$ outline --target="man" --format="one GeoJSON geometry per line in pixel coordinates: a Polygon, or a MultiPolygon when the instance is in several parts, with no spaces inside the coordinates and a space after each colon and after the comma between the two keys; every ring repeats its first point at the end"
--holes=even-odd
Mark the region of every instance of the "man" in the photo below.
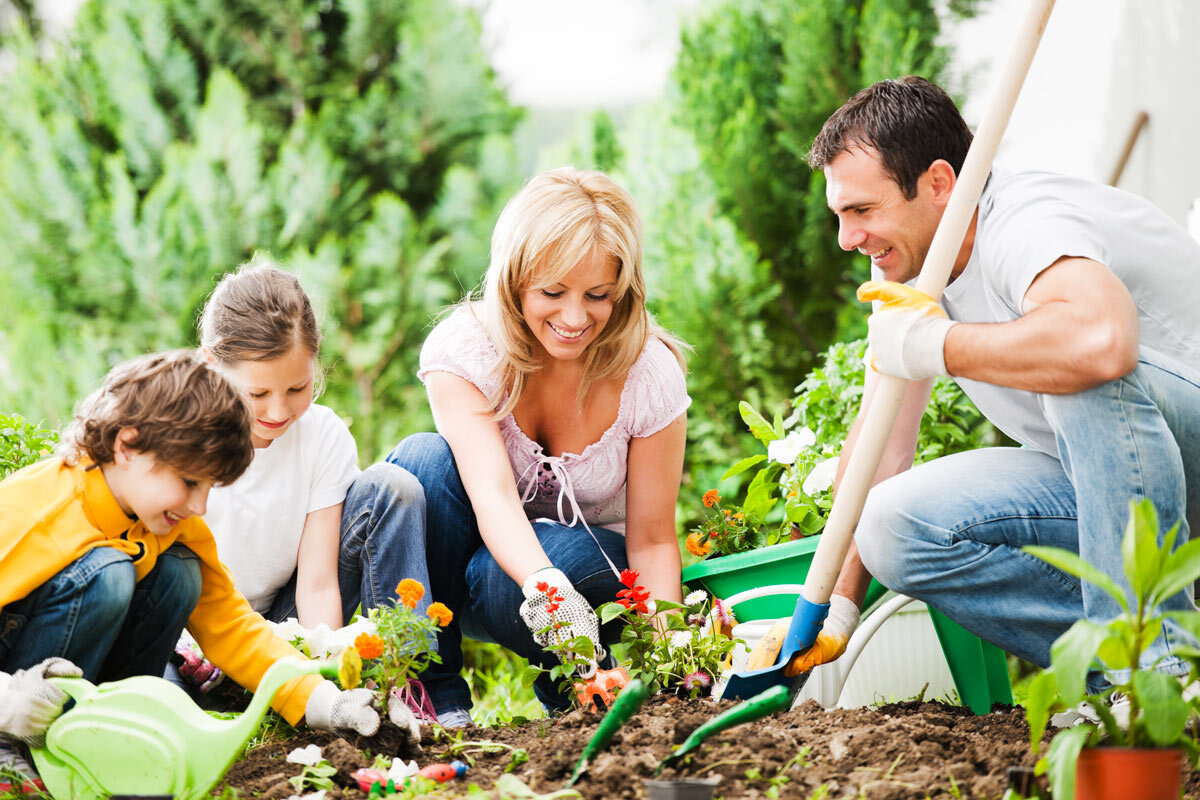
{"type": "MultiPolygon", "coordinates": [[[[1148,201],[1112,188],[1049,173],[992,171],[954,264],[940,305],[906,284],[918,275],[970,144],[972,134],[945,92],[919,77],[877,83],[856,94],[823,125],[808,160],[826,176],[828,204],[839,220],[839,245],[869,255],[875,280],[860,287],[859,299],[881,301],[869,321],[873,369],[912,381],[839,579],[826,627],[802,666],[807,668],[839,656],[854,626],[870,572],[889,588],[925,601],[976,634],[1037,665],[1047,666],[1051,644],[1080,617],[1106,622],[1119,611],[1112,597],[1020,550],[1032,544],[1069,548],[1126,587],[1119,546],[1133,497],[1148,497],[1166,527],[1180,522],[1179,542],[1200,519],[1200,266],[1200,246],[1148,201]],[[991,448],[953,455],[911,468],[922,412],[937,375],[951,375],[988,418],[1023,448],[991,448]]],[[[1186,675],[1187,664],[1169,652],[1183,638],[1170,626],[1143,657],[1168,673],[1186,675]]],[[[862,411],[844,446],[852,449],[878,378],[869,368],[862,411]]],[[[1173,609],[1194,609],[1189,593],[1180,593],[1163,605],[1173,609]]],[[[1093,691],[1107,685],[1099,672],[1088,679],[1093,691]]]]}

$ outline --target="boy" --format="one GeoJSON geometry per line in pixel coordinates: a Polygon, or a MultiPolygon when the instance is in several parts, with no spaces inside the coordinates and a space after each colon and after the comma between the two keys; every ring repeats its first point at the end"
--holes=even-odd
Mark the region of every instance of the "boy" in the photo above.
{"type": "MultiPolygon", "coordinates": [[[[209,490],[238,478],[252,460],[251,413],[238,391],[190,350],[140,357],[112,369],[100,390],[82,403],[57,455],[13,474],[0,484],[0,706],[0,766],[18,764],[10,737],[35,746],[66,698],[45,677],[79,673],[96,683],[135,675],[161,675],[185,624],[212,662],[243,686],[255,687],[270,663],[299,653],[280,639],[234,588],[231,577],[218,560],[214,539],[202,519],[209,490]]],[[[312,727],[375,733],[380,723],[368,690],[345,692],[315,675],[288,682],[276,695],[272,704],[292,725],[303,719],[312,727]]]]}

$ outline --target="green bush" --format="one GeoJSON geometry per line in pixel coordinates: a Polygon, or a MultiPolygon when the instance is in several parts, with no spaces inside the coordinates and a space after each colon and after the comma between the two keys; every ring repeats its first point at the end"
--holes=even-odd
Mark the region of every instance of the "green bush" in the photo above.
{"type": "Polygon", "coordinates": [[[20,415],[0,415],[0,481],[14,472],[51,454],[58,439],[58,433],[28,422],[20,415]]]}

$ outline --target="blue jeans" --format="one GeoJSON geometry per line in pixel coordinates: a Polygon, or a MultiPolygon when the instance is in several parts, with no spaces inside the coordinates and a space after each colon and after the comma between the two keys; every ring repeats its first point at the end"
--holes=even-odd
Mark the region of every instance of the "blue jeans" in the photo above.
{"type": "MultiPolygon", "coordinates": [[[[404,439],[386,459],[413,473],[425,488],[428,538],[426,555],[434,599],[443,602],[454,612],[454,621],[440,632],[438,647],[443,664],[430,666],[421,678],[439,715],[454,709],[469,709],[472,703],[469,688],[461,673],[463,662],[461,643],[464,634],[477,640],[496,642],[537,665],[548,669],[558,663],[556,656],[541,649],[518,614],[524,598],[519,585],[501,569],[480,537],[477,521],[448,444],[440,434],[419,433],[404,439]]],[[[582,524],[574,527],[546,521],[533,523],[533,528],[546,555],[593,607],[614,600],[622,587],[582,524]]],[[[543,672],[534,682],[534,692],[548,710],[568,708],[570,700],[543,672]]],[[[627,567],[624,536],[604,528],[592,528],[603,549],[620,570],[627,567]]],[[[614,621],[600,630],[603,644],[619,641],[620,625],[614,621]]]]}
{"type": "Polygon", "coordinates": [[[88,680],[99,683],[137,675],[161,675],[186,622],[201,595],[200,558],[180,543],[161,553],[153,570],[139,582],[130,556],[110,547],[95,547],[24,598],[5,607],[0,615],[0,670],[8,672],[26,668],[54,655],[65,658],[79,666],[88,680]]]}
{"type": "MultiPolygon", "coordinates": [[[[863,564],[886,587],[929,603],[977,635],[1039,666],[1048,666],[1050,645],[1081,617],[1102,623],[1118,615],[1120,608],[1108,594],[1020,550],[1027,545],[1053,546],[1074,551],[1128,591],[1120,547],[1132,498],[1149,498],[1157,509],[1163,531],[1179,522],[1178,544],[1187,540],[1190,528],[1200,522],[1200,385],[1145,362],[1125,377],[1076,394],[1042,396],[1043,407],[1057,438],[1060,459],[1028,449],[994,448],[961,453],[925,463],[872,488],[855,536],[863,564]]],[[[1161,658],[1157,669],[1173,674],[1187,674],[1187,666],[1171,649],[1192,642],[1173,622],[1144,655],[1144,666],[1161,658]]],[[[1190,590],[1163,602],[1163,609],[1195,609],[1190,590]]],[[[1095,691],[1107,685],[1103,676],[1093,672],[1088,685],[1095,691]]]]}
{"type": "MultiPolygon", "coordinates": [[[[373,608],[396,603],[396,586],[404,578],[415,579],[430,589],[425,557],[425,497],[420,482],[412,475],[393,464],[378,463],[365,470],[352,484],[343,503],[338,564],[338,578],[342,604],[343,621],[347,624],[360,602],[364,616],[373,608]]],[[[264,616],[271,621],[279,622],[296,615],[295,595],[296,573],[277,594],[264,616]]],[[[422,614],[432,601],[428,590],[415,609],[422,614]]]]}

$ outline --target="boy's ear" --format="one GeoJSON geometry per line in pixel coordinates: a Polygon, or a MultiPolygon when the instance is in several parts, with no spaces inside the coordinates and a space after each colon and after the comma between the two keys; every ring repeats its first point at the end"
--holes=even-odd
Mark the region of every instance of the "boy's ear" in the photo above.
{"type": "Polygon", "coordinates": [[[124,427],[119,430],[114,440],[113,446],[114,462],[119,466],[126,466],[129,462],[133,453],[137,452],[128,444],[132,441],[136,439],[138,432],[136,428],[130,427],[124,427]]]}

